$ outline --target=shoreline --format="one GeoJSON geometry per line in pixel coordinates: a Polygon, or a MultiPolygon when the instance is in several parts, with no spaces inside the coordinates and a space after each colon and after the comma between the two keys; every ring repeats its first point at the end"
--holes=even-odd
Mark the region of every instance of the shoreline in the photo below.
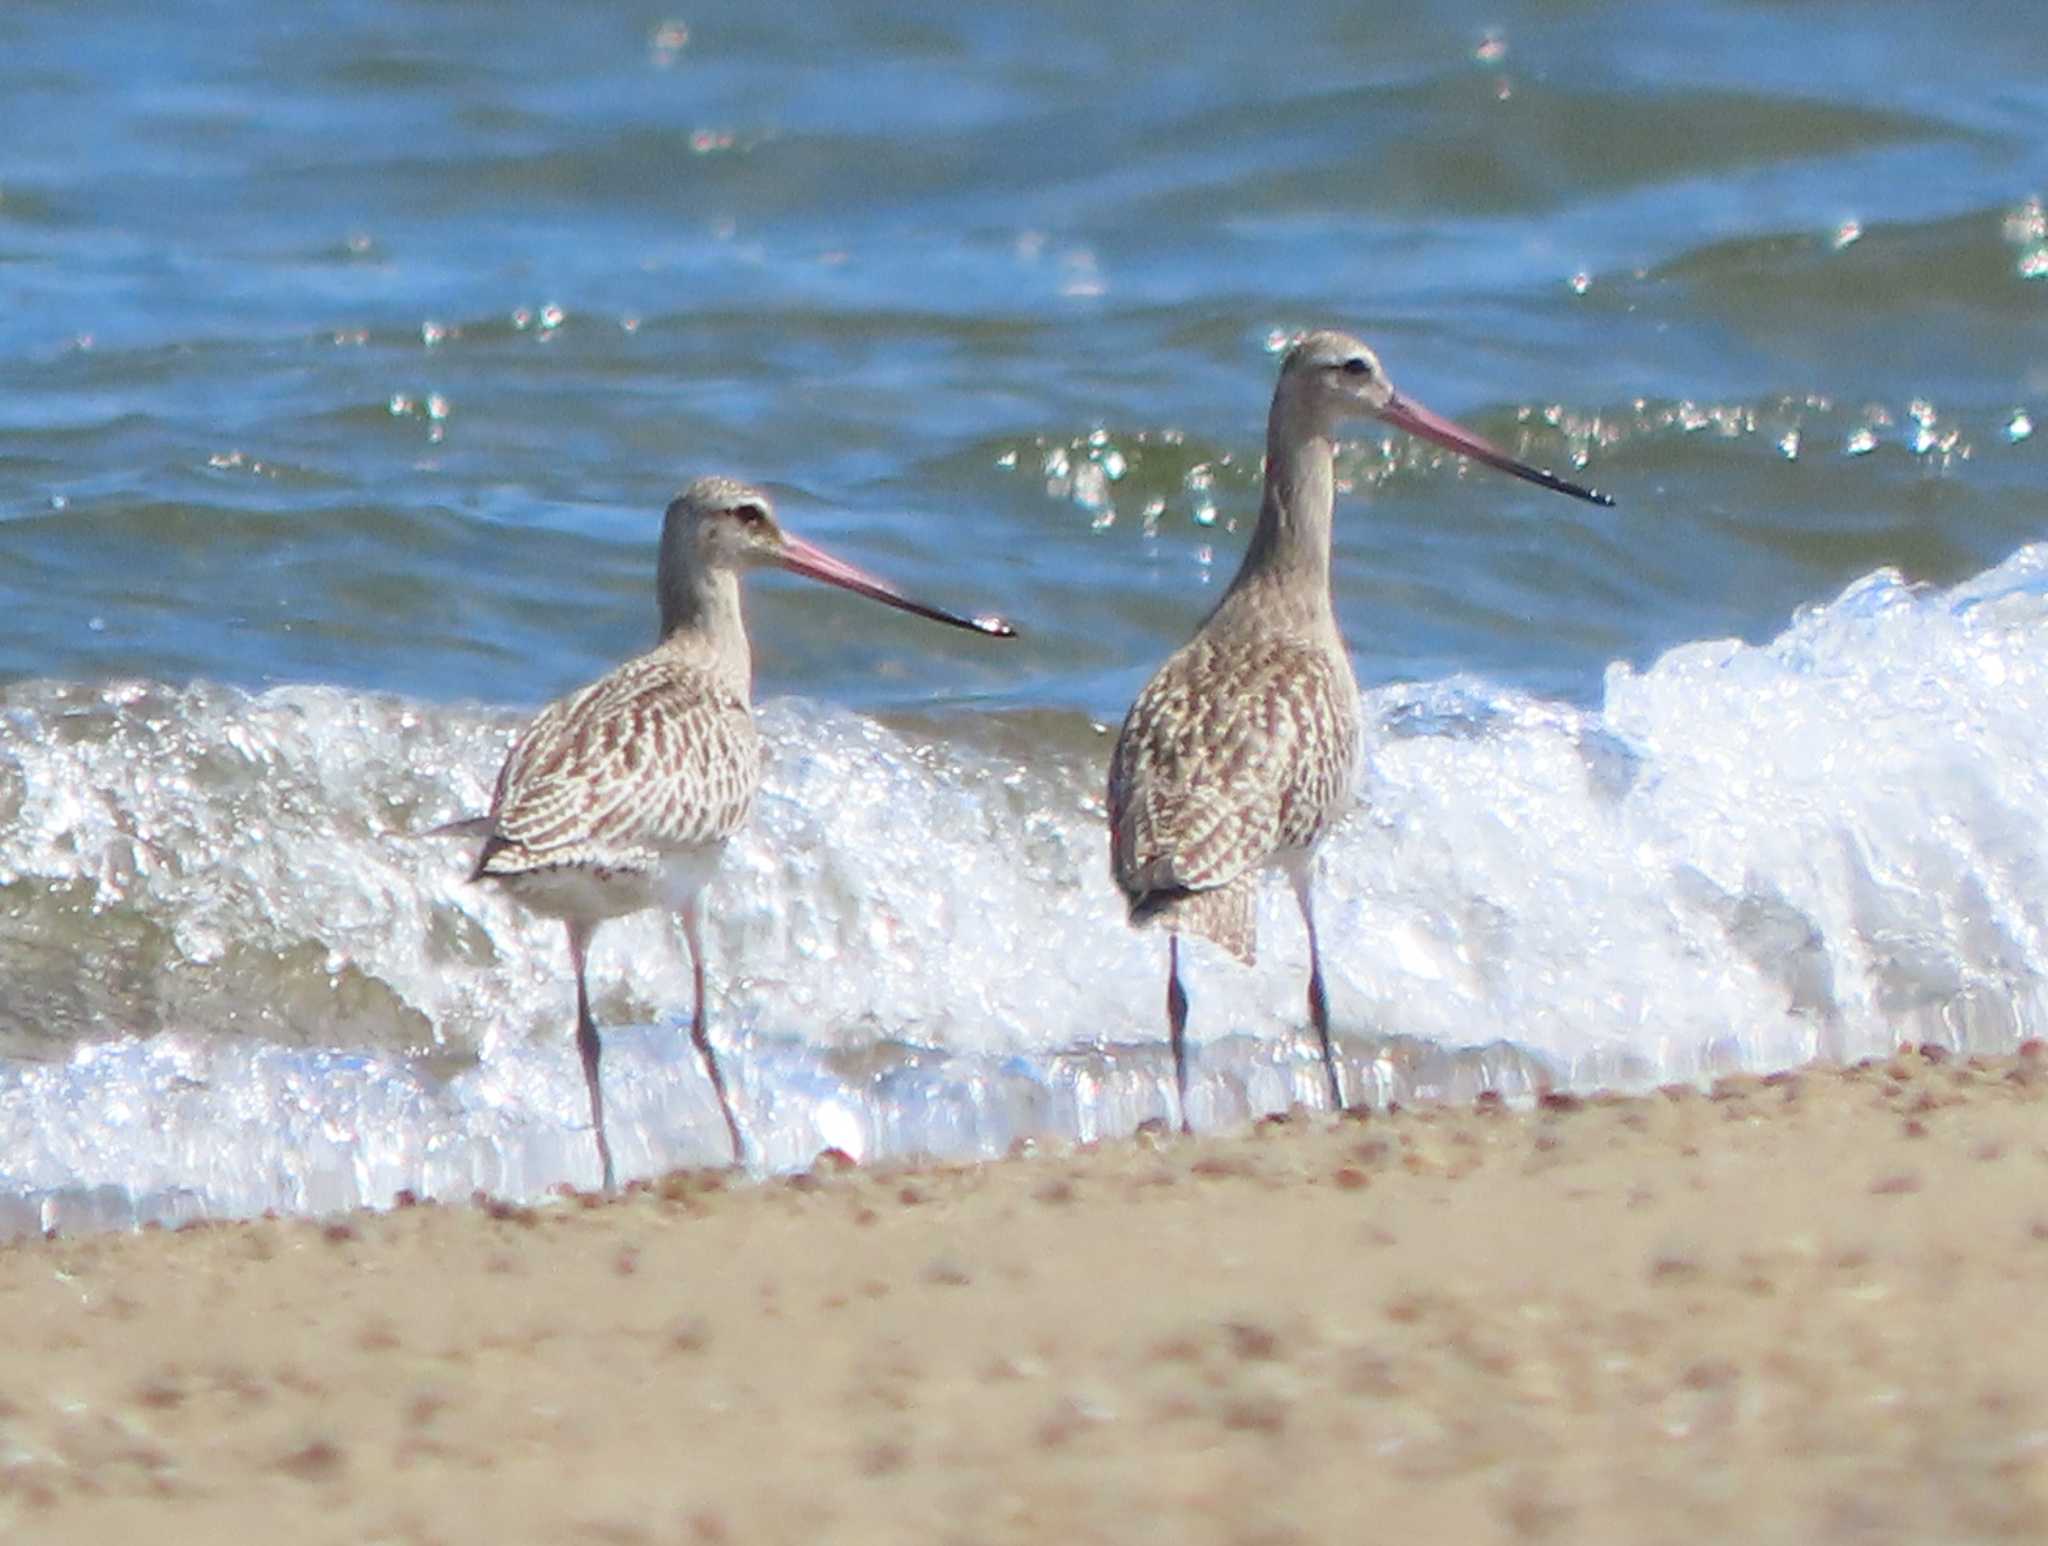
{"type": "Polygon", "coordinates": [[[1925,1053],[1655,1093],[1288,1117],[1193,1140],[1151,1134],[980,1164],[839,1166],[755,1182],[683,1171],[609,1201],[585,1195],[535,1207],[489,1202],[11,1242],[0,1249],[13,1352],[0,1394],[0,1522],[34,1540],[103,1540],[128,1527],[170,1543],[292,1531],[315,1540],[1311,1542],[1342,1539],[1645,1541],[2048,1538],[2048,1330],[2037,1308],[2048,1259],[2048,1053],[2033,1043],[2006,1057],[1925,1053]]]}

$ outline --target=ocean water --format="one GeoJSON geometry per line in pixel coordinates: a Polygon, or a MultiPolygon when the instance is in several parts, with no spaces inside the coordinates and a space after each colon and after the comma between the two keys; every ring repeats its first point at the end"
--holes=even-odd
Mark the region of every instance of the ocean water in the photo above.
{"type": "MultiPolygon", "coordinates": [[[[593,1182],[562,933],[464,881],[466,847],[416,834],[481,804],[523,717],[649,641],[658,514],[688,476],[724,470],[768,483],[793,527],[939,601],[1012,616],[1025,636],[1000,645],[772,578],[750,602],[769,783],[707,898],[712,1022],[763,1170],[849,1153],[974,1155],[1125,1130],[1167,1109],[1162,942],[1126,931],[1107,874],[1101,775],[1123,707],[1228,581],[1252,516],[1276,349],[1312,324],[1363,332],[1412,396],[1616,495],[1613,510],[1573,504],[1370,431],[1345,448],[1336,589],[1372,724],[1358,811],[1325,850],[1317,890],[1334,1011],[1353,1087],[1379,1101],[1654,1084],[1928,1043],[1994,1051],[2045,1031],[2048,498],[2034,418],[2048,408],[2048,43],[2028,7],[1510,2],[1486,7],[939,5],[658,8],[360,0],[320,8],[116,3],[0,11],[0,608],[0,1232],[593,1182]]],[[[687,1044],[688,961],[672,921],[645,915],[602,930],[591,963],[621,1173],[719,1159],[724,1130],[687,1044]]],[[[1231,1125],[1322,1089],[1300,1012],[1306,954],[1290,896],[1265,896],[1259,967],[1194,956],[1195,1121],[1231,1125]]]]}

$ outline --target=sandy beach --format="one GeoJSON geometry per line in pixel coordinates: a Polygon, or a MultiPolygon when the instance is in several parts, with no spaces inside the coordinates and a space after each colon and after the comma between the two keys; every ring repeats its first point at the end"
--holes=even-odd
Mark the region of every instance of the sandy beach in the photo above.
{"type": "Polygon", "coordinates": [[[0,1529],[31,1541],[1145,1542],[2038,1540],[2048,1536],[2048,1195],[2048,1058],[2034,1045],[2005,1060],[1904,1053],[1888,1062],[1625,1099],[1295,1117],[1195,1141],[1152,1136],[975,1167],[851,1169],[826,1158],[809,1174],[757,1184],[683,1173],[612,1202],[568,1197],[536,1210],[478,1203],[14,1244],[0,1253],[9,1352],[0,1389],[0,1529]]]}

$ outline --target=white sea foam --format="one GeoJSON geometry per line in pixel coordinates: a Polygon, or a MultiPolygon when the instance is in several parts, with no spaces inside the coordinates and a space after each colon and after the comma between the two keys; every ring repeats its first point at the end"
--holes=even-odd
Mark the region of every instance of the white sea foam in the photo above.
{"type": "MultiPolygon", "coordinates": [[[[1463,679],[1379,691],[1362,809],[1327,846],[1317,890],[1330,984],[1354,1089],[1377,1100],[1658,1082],[1886,1052],[1901,1041],[2004,1049],[2048,1025],[2048,847],[2040,814],[2048,707],[2048,548],[2033,547],[1952,591],[1918,591],[1881,572],[1801,615],[1772,643],[1702,642],[1609,674],[1603,708],[1589,712],[1463,679]]],[[[435,708],[330,689],[20,685],[0,699],[0,932],[9,966],[0,1037],[0,1230],[387,1202],[395,1192],[527,1195],[594,1178],[560,931],[464,880],[468,845],[416,833],[482,804],[515,714],[435,708]]],[[[1106,873],[1097,759],[1015,760],[969,726],[940,741],[801,700],[763,710],[773,760],[761,801],[709,894],[712,1017],[762,1169],[800,1165],[826,1145],[859,1155],[1000,1153],[1021,1138],[1115,1134],[1166,1108],[1161,941],[1127,931],[1106,873]]],[[[674,923],[645,915],[602,930],[591,959],[615,1149],[625,1175],[720,1158],[723,1127],[686,1041],[690,975],[674,923]]],[[[1289,892],[1266,892],[1257,969],[1192,952],[1198,1125],[1320,1097],[1320,1073],[1301,1037],[1305,948],[1289,892]]]]}

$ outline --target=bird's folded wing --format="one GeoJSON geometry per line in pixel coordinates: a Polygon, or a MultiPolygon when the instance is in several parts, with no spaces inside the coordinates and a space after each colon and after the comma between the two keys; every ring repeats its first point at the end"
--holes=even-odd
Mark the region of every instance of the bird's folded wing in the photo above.
{"type": "Polygon", "coordinates": [[[760,778],[760,743],[741,695],[680,663],[644,656],[541,712],[514,746],[501,771],[490,816],[493,848],[478,864],[487,873],[496,857],[521,866],[574,858],[601,861],[605,852],[638,855],[723,841],[743,822],[760,778]]]}
{"type": "Polygon", "coordinates": [[[1199,638],[1168,661],[1139,697],[1125,723],[1112,760],[1109,801],[1113,867],[1120,887],[1135,901],[1153,892],[1213,890],[1266,863],[1280,850],[1311,845],[1334,817],[1350,785],[1357,744],[1355,691],[1342,664],[1310,645],[1280,638],[1215,646],[1199,638]]]}

